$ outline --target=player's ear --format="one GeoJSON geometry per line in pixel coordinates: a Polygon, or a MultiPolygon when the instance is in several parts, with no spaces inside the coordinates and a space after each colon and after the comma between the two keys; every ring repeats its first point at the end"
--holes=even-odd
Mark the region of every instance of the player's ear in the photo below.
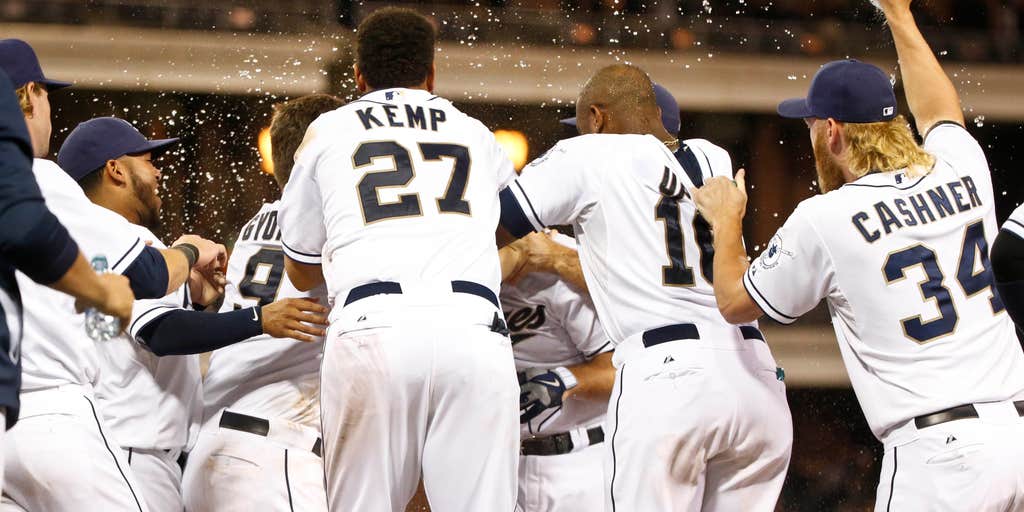
{"type": "Polygon", "coordinates": [[[353,63],[353,72],[356,83],[357,89],[360,93],[365,93],[368,89],[368,85],[365,80],[365,78],[361,72],[358,63],[353,63]]]}
{"type": "Polygon", "coordinates": [[[128,169],[123,163],[118,160],[108,160],[104,169],[104,172],[109,180],[117,186],[126,186],[128,183],[128,169]]]}
{"type": "Polygon", "coordinates": [[[425,86],[429,93],[433,93],[434,89],[435,76],[436,72],[436,67],[434,63],[431,63],[430,69],[428,72],[425,83],[425,86]]]}
{"type": "Polygon", "coordinates": [[[607,119],[604,112],[596,105],[590,105],[588,109],[589,113],[588,119],[589,125],[589,133],[601,133],[607,123],[607,119]]]}
{"type": "Polygon", "coordinates": [[[833,154],[837,155],[841,154],[844,148],[843,128],[841,123],[832,118],[828,118],[826,121],[826,138],[830,150],[833,154]]]}

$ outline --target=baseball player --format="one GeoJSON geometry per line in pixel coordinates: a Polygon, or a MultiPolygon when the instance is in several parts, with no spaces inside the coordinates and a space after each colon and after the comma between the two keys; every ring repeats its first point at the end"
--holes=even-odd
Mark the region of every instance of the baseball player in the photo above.
{"type": "Polygon", "coordinates": [[[994,281],[998,295],[1005,307],[1007,312],[1019,329],[1024,325],[1024,206],[1018,206],[1003,225],[992,244],[991,261],[994,281]]]}
{"type": "MultiPolygon", "coordinates": [[[[222,512],[262,510],[327,511],[320,430],[319,373],[322,345],[294,340],[267,341],[266,335],[214,351],[204,381],[203,426],[186,468],[183,484],[186,509],[195,512],[222,512]]],[[[280,201],[264,204],[254,217],[242,227],[228,264],[228,284],[222,312],[254,306],[285,298],[315,298],[326,305],[325,289],[320,287],[311,292],[298,292],[285,274],[278,217],[280,201]]],[[[314,94],[276,105],[270,129],[275,180],[282,189],[289,180],[294,154],[311,122],[320,115],[341,107],[342,101],[330,95],[314,94]]]]}
{"type": "MultiPolygon", "coordinates": [[[[32,145],[11,83],[5,72],[0,71],[0,222],[5,228],[0,235],[0,422],[3,426],[0,435],[18,419],[20,381],[21,301],[14,271],[19,270],[35,281],[71,295],[93,307],[97,307],[126,321],[130,315],[130,305],[134,298],[126,278],[114,275],[100,276],[93,271],[66,230],[46,207],[31,171],[32,145]]],[[[2,460],[0,460],[0,489],[2,489],[2,460]]]]}
{"type": "Polygon", "coordinates": [[[497,300],[500,272],[494,236],[499,215],[498,191],[514,179],[513,166],[489,130],[433,93],[435,29],[426,18],[408,9],[384,8],[373,12],[358,27],[355,78],[363,97],[317,119],[308,130],[282,198],[279,214],[287,275],[299,290],[310,290],[325,281],[334,306],[324,350],[321,386],[321,407],[328,500],[330,510],[403,510],[416,488],[420,474],[433,511],[509,511],[515,506],[518,435],[516,400],[518,390],[510,343],[497,300]]]}
{"type": "MultiPolygon", "coordinates": [[[[532,272],[511,283],[503,283],[500,298],[507,322],[520,383],[520,414],[521,432],[518,505],[524,512],[584,511],[601,510],[603,506],[603,445],[605,434],[602,425],[614,380],[614,369],[611,363],[612,346],[598,320],[591,301],[552,272],[532,272]]],[[[553,234],[554,242],[574,253],[575,241],[565,235],[553,234]]],[[[530,236],[547,237],[545,233],[530,236]]]]}
{"type": "MultiPolygon", "coordinates": [[[[258,335],[279,336],[294,334],[287,322],[296,322],[294,329],[316,335],[323,331],[297,322],[305,319],[325,326],[325,308],[317,304],[285,300],[216,314],[192,310],[192,304],[205,305],[218,298],[220,282],[204,283],[202,276],[193,276],[189,284],[160,299],[137,301],[127,334],[100,345],[102,372],[96,392],[105,421],[121,447],[151,511],[182,511],[180,454],[194,441],[200,417],[200,378],[198,354],[258,335]]],[[[163,245],[152,232],[159,223],[161,201],[157,192],[161,174],[152,161],[177,143],[178,138],[149,141],[128,122],[112,117],[100,117],[79,124],[68,136],[59,153],[58,162],[62,169],[77,181],[92,202],[117,213],[136,226],[139,236],[161,249],[163,245]]]]}
{"type": "MultiPolygon", "coordinates": [[[[78,511],[84,502],[98,510],[146,510],[126,461],[108,435],[107,429],[95,405],[94,390],[99,370],[99,357],[93,341],[85,334],[84,315],[77,314],[73,298],[41,286],[20,273],[17,277],[23,300],[22,384],[20,421],[3,440],[5,481],[1,510],[56,511],[78,511]]],[[[108,259],[111,272],[127,276],[136,298],[158,298],[183,285],[193,267],[210,272],[225,262],[223,247],[193,235],[184,236],[170,249],[148,248],[133,226],[120,216],[89,201],[75,182],[53,162],[40,158],[48,153],[50,125],[47,85],[30,78],[28,83],[15,82],[34,151],[33,173],[47,205],[74,238],[87,259],[102,255],[108,259]]],[[[0,40],[0,67],[11,76],[21,69],[40,69],[33,50],[21,40],[0,40]]]]}
{"type": "Polygon", "coordinates": [[[885,447],[875,511],[950,510],[994,511],[1019,510],[1024,500],[1024,360],[1013,326],[993,288],[987,247],[996,230],[992,182],[982,149],[965,129],[958,94],[917,28],[907,0],[880,0],[894,37],[908,103],[924,143],[918,146],[906,121],[897,115],[897,101],[888,75],[876,67],[853,60],[830,62],[814,76],[807,97],[781,102],[779,112],[783,117],[803,119],[809,127],[822,194],[802,202],[751,265],[739,239],[746,196],[741,171],[734,182],[717,178],[695,194],[702,213],[715,228],[715,291],[723,317],[734,322],[749,322],[764,314],[788,324],[824,299],[828,302],[840,348],[853,386],[872,430],[885,447]]]}
{"type": "Polygon", "coordinates": [[[706,227],[699,222],[689,192],[712,176],[731,176],[731,161],[725,151],[702,139],[677,140],[662,125],[651,82],[643,71],[630,65],[614,65],[599,70],[584,87],[575,106],[581,136],[562,141],[529,165],[513,185],[502,191],[502,224],[514,237],[552,225],[571,223],[577,236],[584,275],[602,325],[616,345],[614,360],[617,373],[606,424],[606,511],[698,510],[772,510],[777,500],[790,456],[792,429],[783,383],[777,378],[775,362],[756,324],[733,326],[724,322],[716,307],[711,284],[713,279],[706,227]]]}

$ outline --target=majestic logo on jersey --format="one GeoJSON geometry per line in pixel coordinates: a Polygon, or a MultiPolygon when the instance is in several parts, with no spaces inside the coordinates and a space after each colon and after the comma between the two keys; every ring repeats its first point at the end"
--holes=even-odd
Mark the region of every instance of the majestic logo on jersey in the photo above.
{"type": "Polygon", "coordinates": [[[779,262],[782,255],[793,257],[793,253],[784,249],[781,237],[777,233],[770,241],[767,248],[759,260],[761,266],[765,269],[770,269],[775,267],[779,262]]]}
{"type": "Polygon", "coordinates": [[[543,325],[546,321],[545,307],[542,304],[535,307],[526,307],[510,312],[506,312],[506,316],[508,328],[511,332],[510,337],[513,345],[531,337],[535,335],[535,332],[522,332],[525,331],[536,329],[543,325]]]}

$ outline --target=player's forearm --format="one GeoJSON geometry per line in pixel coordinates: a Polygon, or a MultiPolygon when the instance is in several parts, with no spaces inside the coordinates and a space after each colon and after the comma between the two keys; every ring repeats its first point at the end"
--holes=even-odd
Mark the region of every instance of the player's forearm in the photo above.
{"type": "Polygon", "coordinates": [[[726,222],[720,222],[714,226],[714,290],[718,307],[725,320],[733,324],[750,322],[760,317],[760,310],[750,307],[752,303],[743,285],[743,277],[749,265],[742,241],[742,218],[736,218],[726,222]]]}
{"type": "Polygon", "coordinates": [[[577,253],[570,249],[566,249],[566,252],[559,258],[555,260],[553,267],[556,272],[563,280],[583,293],[589,293],[589,289],[587,285],[577,253]]]}
{"type": "Polygon", "coordinates": [[[166,264],[168,277],[167,290],[165,295],[171,293],[176,290],[188,280],[190,273],[191,267],[189,259],[183,251],[174,248],[164,249],[160,251],[164,258],[166,264]]]}
{"type": "Polygon", "coordinates": [[[221,313],[213,313],[183,310],[173,311],[151,322],[139,332],[139,336],[157,356],[175,355],[189,355],[212,351],[245,340],[263,333],[261,318],[261,307],[256,307],[221,313]]]}
{"type": "Polygon", "coordinates": [[[321,266],[299,263],[286,256],[285,259],[285,269],[290,281],[300,291],[310,291],[325,282],[321,266]]]}
{"type": "Polygon", "coordinates": [[[597,402],[607,402],[611,395],[615,377],[615,370],[612,364],[612,352],[607,352],[598,355],[589,361],[568,368],[577,379],[577,386],[566,392],[566,399],[576,399],[597,402]]]}
{"type": "Polygon", "coordinates": [[[96,273],[80,252],[77,257],[64,275],[50,285],[53,289],[74,297],[89,307],[95,307],[106,302],[108,289],[100,284],[96,273]]]}
{"type": "Polygon", "coordinates": [[[511,246],[503,246],[498,252],[501,269],[501,279],[503,283],[522,269],[526,262],[525,256],[522,252],[511,246]]]}
{"type": "Polygon", "coordinates": [[[957,91],[918,28],[909,9],[894,8],[886,14],[893,37],[899,60],[901,74],[908,103],[919,132],[924,136],[926,131],[939,121],[948,120],[964,124],[962,109],[957,91]]]}

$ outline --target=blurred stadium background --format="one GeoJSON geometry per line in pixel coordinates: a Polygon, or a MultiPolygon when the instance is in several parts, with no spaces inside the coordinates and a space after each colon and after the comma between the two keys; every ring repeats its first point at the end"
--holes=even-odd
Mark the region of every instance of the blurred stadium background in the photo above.
{"type": "MultiPolygon", "coordinates": [[[[572,133],[556,121],[572,114],[575,94],[587,76],[602,65],[623,60],[640,65],[679,99],[683,122],[681,138],[704,137],[730,149],[736,165],[748,168],[751,190],[746,229],[748,244],[756,253],[799,201],[815,192],[813,164],[805,125],[776,118],[773,110],[780,99],[803,94],[818,65],[833,58],[858,56],[896,74],[895,55],[886,27],[866,0],[491,0],[479,2],[400,2],[434,17],[440,32],[437,91],[497,131],[521,164],[572,133]]],[[[174,238],[186,229],[229,243],[262,200],[276,196],[268,162],[261,160],[261,133],[269,122],[270,105],[289,97],[319,91],[351,97],[352,27],[381,3],[344,0],[122,0],[4,0],[0,6],[0,35],[28,40],[37,50],[48,75],[77,85],[50,97],[54,107],[54,152],[75,124],[96,115],[117,115],[138,124],[148,135],[183,137],[182,149],[164,158],[164,234],[174,238]]],[[[779,511],[871,510],[881,450],[869,431],[849,386],[825,309],[821,309],[790,326],[765,325],[774,351],[786,371],[796,436],[793,461],[779,511]]],[[[985,148],[993,170],[1000,222],[1022,199],[1017,142],[1024,136],[1022,20],[1024,0],[919,0],[918,20],[963,96],[969,127],[985,148]]]]}

